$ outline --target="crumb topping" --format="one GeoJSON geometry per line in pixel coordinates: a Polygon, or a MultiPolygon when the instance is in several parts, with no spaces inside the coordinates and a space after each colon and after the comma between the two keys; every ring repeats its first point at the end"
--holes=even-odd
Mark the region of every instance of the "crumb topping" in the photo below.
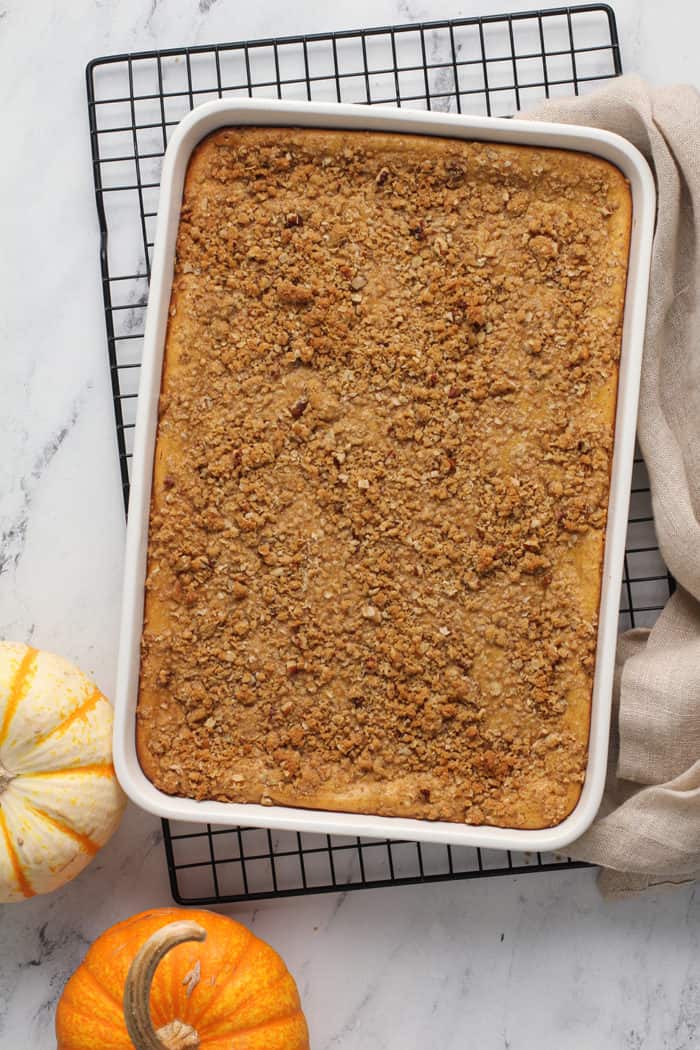
{"type": "Polygon", "coordinates": [[[139,753],[145,770],[162,790],[191,797],[311,806],[520,827],[555,825],[573,808],[584,778],[627,256],[629,195],[622,175],[605,162],[579,154],[412,136],[267,128],[218,131],[199,146],[190,164],[180,221],[161,398],[150,525],[138,724],[139,753]]]}

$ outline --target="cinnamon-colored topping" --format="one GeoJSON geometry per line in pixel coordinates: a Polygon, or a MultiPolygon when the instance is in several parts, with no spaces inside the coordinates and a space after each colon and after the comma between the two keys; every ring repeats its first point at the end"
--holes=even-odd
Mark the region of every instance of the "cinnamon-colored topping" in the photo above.
{"type": "Polygon", "coordinates": [[[218,131],[198,147],[189,166],[181,215],[161,397],[153,489],[137,733],[141,765],[160,790],[186,796],[528,827],[557,825],[577,802],[585,771],[631,207],[626,181],[611,164],[583,154],[415,136],[269,128],[218,131]]]}

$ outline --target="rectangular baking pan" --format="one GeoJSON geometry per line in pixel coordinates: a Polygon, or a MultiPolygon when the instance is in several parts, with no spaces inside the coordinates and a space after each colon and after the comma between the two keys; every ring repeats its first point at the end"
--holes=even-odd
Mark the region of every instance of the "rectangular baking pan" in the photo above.
{"type": "Polygon", "coordinates": [[[135,429],[115,707],[114,758],[117,775],[128,796],[143,809],[173,820],[380,838],[401,839],[523,851],[550,851],[563,848],[587,830],[600,804],[605,782],[618,616],[633,457],[647,295],[656,198],[652,175],[642,155],[624,138],[592,128],[356,105],[250,99],[213,101],[196,108],[182,120],[169,142],[163,166],[135,429]],[[264,125],[398,132],[582,151],[602,157],[618,167],[629,180],[632,196],[632,224],[605,549],[586,778],[579,801],[570,816],[554,828],[527,830],[252,804],[200,801],[168,795],[157,789],[144,774],[137,758],[135,730],[151,486],[163,355],[183,186],[189,159],[195,146],[207,135],[223,126],[264,125]]]}

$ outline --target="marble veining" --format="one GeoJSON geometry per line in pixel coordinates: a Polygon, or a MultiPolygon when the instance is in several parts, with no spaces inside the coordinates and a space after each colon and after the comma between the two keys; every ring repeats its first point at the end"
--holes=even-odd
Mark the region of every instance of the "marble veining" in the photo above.
{"type": "MultiPolygon", "coordinates": [[[[142,49],[300,33],[531,8],[533,0],[358,0],[240,3],[231,0],[71,0],[36,0],[30,18],[21,0],[4,0],[0,13],[0,87],[4,136],[0,183],[0,636],[29,641],[77,660],[108,694],[113,688],[124,528],[103,320],[83,74],[85,63],[97,55],[142,49]]],[[[574,871],[284,900],[226,909],[280,949],[297,979],[311,1026],[313,1050],[417,1049],[544,1050],[693,1050],[700,1044],[700,899],[694,886],[617,903],[600,900],[591,871],[574,871]]],[[[53,1015],[63,985],[99,931],[140,909],[171,904],[159,821],[130,807],[118,833],[78,880],[52,896],[0,908],[0,1047],[54,1048],[53,1015]]],[[[700,29],[700,9],[689,0],[663,6],[648,0],[616,0],[624,66],[660,81],[699,80],[695,45],[700,29]]],[[[133,333],[142,325],[141,292],[133,294],[121,322],[133,333]]],[[[452,87],[448,69],[431,80],[434,94],[452,87]]],[[[144,264],[134,243],[126,263],[144,264]]]]}
{"type": "Polygon", "coordinates": [[[87,385],[85,391],[76,398],[67,419],[46,439],[28,470],[18,481],[14,503],[19,504],[14,511],[10,508],[0,536],[0,575],[11,566],[16,569],[24,549],[32,506],[33,492],[40,483],[43,475],[77,421],[81,408],[85,401],[88,391],[87,385]]]}

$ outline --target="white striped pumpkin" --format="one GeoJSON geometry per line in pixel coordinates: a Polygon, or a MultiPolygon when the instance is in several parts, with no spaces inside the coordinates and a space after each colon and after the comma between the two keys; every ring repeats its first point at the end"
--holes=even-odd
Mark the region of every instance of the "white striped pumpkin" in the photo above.
{"type": "Polygon", "coordinates": [[[117,828],[126,800],[115,778],[111,755],[112,707],[99,690],[79,669],[60,657],[18,643],[0,642],[0,902],[11,902],[52,891],[77,875],[117,828]]]}

